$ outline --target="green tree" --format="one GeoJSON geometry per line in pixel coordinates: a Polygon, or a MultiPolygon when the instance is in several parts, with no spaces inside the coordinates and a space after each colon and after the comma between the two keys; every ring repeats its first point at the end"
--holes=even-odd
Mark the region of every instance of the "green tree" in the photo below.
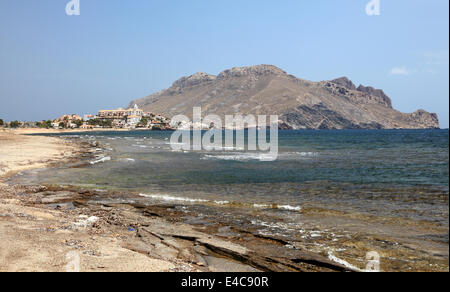
{"type": "Polygon", "coordinates": [[[18,128],[20,125],[21,124],[17,121],[14,121],[10,122],[9,126],[12,128],[18,128]]]}
{"type": "Polygon", "coordinates": [[[146,128],[149,120],[147,117],[142,117],[140,122],[138,123],[136,127],[139,128],[146,128]]]}
{"type": "Polygon", "coordinates": [[[59,125],[60,128],[66,128],[66,124],[64,122],[60,122],[59,125]]]}
{"type": "Polygon", "coordinates": [[[92,119],[87,122],[90,125],[95,126],[99,126],[105,128],[112,128],[112,122],[114,121],[110,120],[96,119],[92,119]]]}
{"type": "Polygon", "coordinates": [[[1,118],[0,120],[0,126],[3,126],[4,124],[4,122],[1,118]]]}
{"type": "Polygon", "coordinates": [[[52,121],[48,121],[42,120],[44,121],[36,122],[36,127],[41,128],[47,128],[47,129],[51,127],[51,125],[52,121]]]}
{"type": "Polygon", "coordinates": [[[83,124],[83,120],[75,120],[73,123],[78,127],[76,128],[80,128],[83,124]]]}

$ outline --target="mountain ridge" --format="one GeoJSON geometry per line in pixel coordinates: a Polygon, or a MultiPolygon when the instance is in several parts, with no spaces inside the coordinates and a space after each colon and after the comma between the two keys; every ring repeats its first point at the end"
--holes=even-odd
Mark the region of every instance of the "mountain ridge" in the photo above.
{"type": "Polygon", "coordinates": [[[280,128],[287,129],[423,129],[440,128],[437,115],[421,109],[413,113],[402,113],[394,109],[390,97],[385,94],[383,90],[363,85],[356,86],[349,78],[343,77],[328,81],[314,82],[298,78],[273,65],[258,65],[246,67],[237,67],[223,71],[217,75],[213,75],[201,72],[178,79],[169,88],[143,98],[131,101],[130,105],[136,104],[145,110],[169,116],[181,114],[192,117],[192,107],[202,107],[203,115],[212,114],[224,115],[229,114],[279,115],[280,121],[280,128]]]}

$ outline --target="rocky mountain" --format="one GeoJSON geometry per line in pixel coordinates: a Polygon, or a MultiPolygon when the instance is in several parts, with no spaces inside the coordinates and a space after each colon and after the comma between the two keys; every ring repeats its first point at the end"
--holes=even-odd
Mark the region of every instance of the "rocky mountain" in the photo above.
{"type": "Polygon", "coordinates": [[[174,82],[170,88],[141,99],[132,101],[130,105],[138,104],[142,109],[171,117],[180,113],[192,118],[193,107],[201,107],[203,115],[212,114],[224,115],[229,114],[279,115],[280,127],[284,129],[414,129],[439,128],[439,123],[437,115],[421,110],[408,114],[393,109],[391,100],[382,90],[361,85],[357,88],[349,78],[344,77],[329,81],[313,82],[297,78],[272,65],[261,65],[248,67],[236,68],[224,71],[217,76],[204,73],[197,73],[188,77],[184,77],[174,82]]]}

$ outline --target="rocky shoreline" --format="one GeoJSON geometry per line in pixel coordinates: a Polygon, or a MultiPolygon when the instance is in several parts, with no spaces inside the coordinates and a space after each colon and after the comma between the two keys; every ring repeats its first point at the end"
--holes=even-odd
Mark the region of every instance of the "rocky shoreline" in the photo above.
{"type": "MultiPolygon", "coordinates": [[[[243,272],[350,271],[352,270],[325,257],[293,247],[287,248],[288,243],[280,239],[263,236],[257,233],[231,226],[224,226],[219,222],[213,226],[185,224],[182,219],[183,214],[175,205],[165,204],[149,205],[125,201],[122,199],[139,195],[110,191],[84,189],[70,186],[40,186],[8,185],[2,184],[0,188],[0,232],[4,236],[0,256],[0,271],[64,271],[67,267],[67,254],[75,252],[80,261],[80,271],[173,271],[196,272],[243,272]]],[[[48,161],[47,167],[78,166],[89,163],[94,157],[100,144],[69,140],[79,150],[64,159],[48,161]]]]}
{"type": "MultiPolygon", "coordinates": [[[[81,229],[88,234],[97,237],[118,239],[122,248],[144,255],[150,258],[172,263],[174,267],[168,271],[235,272],[252,272],[263,271],[267,272],[324,271],[349,271],[351,270],[324,257],[293,248],[287,250],[288,243],[276,238],[268,237],[227,226],[198,226],[181,223],[183,214],[173,205],[147,205],[126,202],[118,203],[125,194],[118,192],[108,192],[56,186],[10,186],[0,191],[9,193],[9,198],[17,200],[26,207],[59,212],[66,219],[43,229],[43,234],[73,231],[71,238],[66,241],[67,245],[85,256],[98,257],[103,253],[98,249],[90,249],[89,244],[77,239],[76,233],[81,229]]],[[[22,216],[22,220],[37,220],[31,216],[22,216]]],[[[2,219],[19,215],[1,214],[2,219]]]]}
{"type": "MultiPolygon", "coordinates": [[[[220,212],[230,212],[219,206],[189,206],[173,201],[153,201],[126,190],[111,191],[71,186],[51,185],[24,185],[24,180],[19,176],[9,180],[10,185],[0,184],[0,233],[4,236],[0,248],[0,271],[65,271],[67,264],[67,253],[74,253],[80,257],[80,271],[160,271],[209,272],[249,272],[264,271],[268,272],[327,271],[361,271],[366,262],[364,253],[368,250],[379,250],[383,257],[383,269],[391,271],[409,270],[420,271],[449,271],[445,253],[439,249],[442,244],[440,240],[425,248],[410,240],[402,241],[388,236],[360,233],[334,241],[329,237],[293,238],[263,232],[249,220],[238,224],[233,220],[218,219],[220,212]]],[[[56,140],[62,145],[70,145],[71,154],[51,159],[45,158],[47,168],[85,167],[102,156],[102,145],[95,141],[85,141],[76,137],[64,139],[43,137],[56,140]]],[[[336,212],[305,207],[301,215],[310,218],[330,217],[337,221],[352,218],[359,214],[343,214],[336,212]]],[[[426,234],[442,234],[441,227],[418,222],[398,221],[391,228],[406,228],[412,224],[426,234]]],[[[385,218],[364,218],[359,219],[374,226],[385,227],[385,218]]],[[[313,226],[316,231],[327,227],[313,226]]],[[[271,218],[259,218],[270,223],[271,218]]]]}

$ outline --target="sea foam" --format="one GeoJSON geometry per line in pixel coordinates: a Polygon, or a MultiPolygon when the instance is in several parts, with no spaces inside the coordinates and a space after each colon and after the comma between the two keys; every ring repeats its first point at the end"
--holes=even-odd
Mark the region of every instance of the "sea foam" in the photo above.
{"type": "Polygon", "coordinates": [[[144,194],[138,194],[142,197],[154,199],[158,200],[169,201],[188,202],[195,203],[200,202],[198,203],[205,202],[209,202],[208,200],[198,199],[185,198],[172,196],[166,195],[152,194],[154,195],[144,194]]]}
{"type": "Polygon", "coordinates": [[[97,160],[93,161],[90,162],[91,165],[93,165],[104,162],[112,160],[111,159],[111,157],[107,156],[109,157],[103,157],[97,160]]]}

